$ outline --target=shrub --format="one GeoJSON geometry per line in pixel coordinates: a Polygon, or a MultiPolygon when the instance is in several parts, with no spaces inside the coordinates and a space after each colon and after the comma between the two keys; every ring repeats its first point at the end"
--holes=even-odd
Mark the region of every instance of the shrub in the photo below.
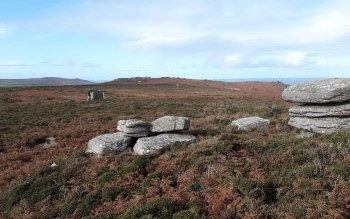
{"type": "Polygon", "coordinates": [[[12,189],[5,199],[2,209],[3,211],[7,211],[11,209],[11,207],[18,203],[25,195],[25,194],[29,189],[31,185],[30,183],[25,183],[20,185],[19,185],[12,189]]]}
{"type": "Polygon", "coordinates": [[[64,217],[65,217],[69,216],[73,214],[78,204],[77,201],[73,200],[71,201],[67,203],[66,203],[61,212],[61,216],[64,217]]]}
{"type": "Polygon", "coordinates": [[[257,187],[257,183],[254,181],[248,178],[240,177],[235,177],[233,180],[234,185],[245,195],[250,195],[253,190],[257,187]]]}
{"type": "Polygon", "coordinates": [[[100,176],[104,174],[105,173],[110,171],[109,167],[104,166],[100,168],[97,173],[97,176],[100,176]]]}
{"type": "Polygon", "coordinates": [[[147,173],[146,167],[148,166],[157,155],[137,155],[139,156],[135,156],[133,160],[130,164],[124,166],[119,169],[118,170],[118,175],[120,175],[122,176],[126,174],[134,172],[138,172],[140,174],[146,175],[147,173]]]}
{"type": "Polygon", "coordinates": [[[47,175],[43,176],[38,175],[33,177],[33,178],[26,181],[25,183],[15,187],[8,195],[5,199],[5,209],[9,210],[13,206],[18,203],[22,199],[26,199],[29,203],[29,204],[33,205],[42,200],[46,198],[50,197],[50,199],[57,199],[59,196],[59,188],[62,180],[57,172],[52,172],[47,175]]]}
{"type": "Polygon", "coordinates": [[[124,190],[123,188],[116,186],[113,186],[109,187],[104,187],[102,190],[102,198],[105,200],[110,201],[114,201],[118,195],[122,193],[124,190]]]}
{"type": "Polygon", "coordinates": [[[297,218],[304,218],[306,214],[306,209],[301,206],[295,206],[292,210],[293,215],[297,218]]]}
{"type": "Polygon", "coordinates": [[[188,191],[199,191],[203,189],[203,187],[200,183],[196,182],[192,182],[188,187],[188,191]]]}
{"type": "Polygon", "coordinates": [[[48,219],[57,218],[59,215],[59,211],[57,211],[53,209],[48,209],[50,210],[47,210],[43,212],[42,212],[35,216],[35,218],[42,219],[48,219]]]}
{"type": "Polygon", "coordinates": [[[345,163],[341,163],[339,162],[335,164],[332,167],[332,173],[335,175],[339,175],[345,179],[347,179],[349,176],[349,169],[345,163]]]}
{"type": "Polygon", "coordinates": [[[145,215],[147,218],[170,219],[175,213],[183,209],[184,209],[185,206],[181,205],[170,199],[166,198],[160,198],[153,201],[140,205],[135,208],[136,207],[133,207],[120,217],[120,219],[127,219],[142,218],[146,218],[145,215]]]}
{"type": "Polygon", "coordinates": [[[42,144],[46,142],[46,137],[42,136],[40,137],[35,137],[27,141],[27,146],[31,148],[35,147],[37,145],[42,144]]]}
{"type": "Polygon", "coordinates": [[[87,194],[82,200],[79,206],[79,209],[82,216],[86,216],[87,215],[96,207],[100,204],[100,197],[96,195],[92,194],[87,194]]]}
{"type": "Polygon", "coordinates": [[[203,218],[199,213],[194,211],[190,209],[188,210],[183,210],[175,213],[172,217],[172,219],[198,219],[203,218]]]}
{"type": "Polygon", "coordinates": [[[17,186],[8,193],[4,198],[2,206],[2,210],[8,211],[23,199],[26,199],[31,206],[33,206],[37,203],[45,199],[56,200],[60,199],[60,188],[69,180],[73,177],[79,174],[79,172],[84,170],[81,166],[85,162],[79,157],[68,158],[65,162],[59,162],[57,168],[46,167],[26,180],[23,184],[17,186]]]}
{"type": "Polygon", "coordinates": [[[116,173],[112,171],[108,171],[110,172],[106,172],[100,175],[98,179],[99,182],[103,183],[111,181],[116,175],[116,173]]]}
{"type": "Polygon", "coordinates": [[[97,215],[93,216],[89,216],[83,218],[85,219],[117,219],[119,218],[117,214],[113,213],[105,213],[97,215]]]}

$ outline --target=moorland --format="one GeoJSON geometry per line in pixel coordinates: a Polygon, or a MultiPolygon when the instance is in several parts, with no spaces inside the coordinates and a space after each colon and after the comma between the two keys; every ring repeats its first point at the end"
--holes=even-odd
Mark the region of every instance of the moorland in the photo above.
{"type": "Polygon", "coordinates": [[[289,104],[282,100],[281,93],[286,85],[277,82],[273,83],[249,82],[231,83],[173,78],[164,78],[139,81],[124,80],[95,85],[36,87],[16,87],[0,88],[0,218],[178,218],[350,218],[350,131],[327,135],[319,135],[306,139],[298,139],[298,130],[287,125],[289,104]],[[99,158],[85,153],[89,139],[101,134],[116,132],[116,122],[121,119],[139,118],[149,122],[164,115],[188,116],[191,120],[190,133],[197,137],[198,142],[187,146],[174,145],[168,150],[155,155],[136,156],[131,150],[115,155],[109,155],[99,158]],[[246,116],[258,116],[272,120],[269,128],[250,131],[239,131],[230,126],[231,121],[246,116]],[[86,93],[93,88],[106,91],[106,101],[86,102],[86,93]],[[44,148],[32,142],[46,137],[56,137],[58,146],[44,148]],[[54,162],[57,166],[51,167],[54,162]]]}

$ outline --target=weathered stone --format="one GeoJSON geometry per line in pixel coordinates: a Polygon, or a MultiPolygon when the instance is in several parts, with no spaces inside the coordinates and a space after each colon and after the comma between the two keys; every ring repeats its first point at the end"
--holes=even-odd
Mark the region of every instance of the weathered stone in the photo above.
{"type": "Polygon", "coordinates": [[[88,93],[88,95],[87,100],[89,101],[104,100],[105,98],[105,93],[104,91],[96,90],[90,90],[88,93]]]}
{"type": "Polygon", "coordinates": [[[118,132],[117,133],[100,135],[92,139],[88,142],[88,148],[86,152],[89,153],[94,153],[98,155],[103,155],[111,153],[119,153],[126,150],[127,148],[131,146],[131,138],[123,135],[125,134],[118,132]]]}
{"type": "Polygon", "coordinates": [[[152,122],[151,132],[158,132],[156,133],[166,132],[179,131],[188,130],[190,127],[190,122],[189,118],[185,117],[171,116],[166,116],[159,118],[152,122]]]}
{"type": "Polygon", "coordinates": [[[239,131],[240,130],[243,130],[248,131],[257,128],[263,128],[267,127],[270,123],[270,121],[269,120],[258,117],[246,117],[248,118],[243,118],[232,121],[231,125],[237,127],[239,131]]]}
{"type": "Polygon", "coordinates": [[[282,94],[283,99],[290,102],[307,103],[325,103],[338,102],[342,102],[350,100],[350,79],[329,79],[325,80],[322,80],[311,82],[293,85],[285,89],[282,94]]]}
{"type": "Polygon", "coordinates": [[[44,148],[48,148],[50,147],[57,146],[58,144],[56,140],[57,139],[53,137],[49,137],[45,139],[45,143],[43,145],[44,148]]]}
{"type": "Polygon", "coordinates": [[[288,123],[290,125],[297,128],[306,130],[310,132],[324,134],[332,133],[345,130],[350,129],[350,118],[348,117],[326,117],[320,118],[300,117],[291,117],[288,123]]]}
{"type": "Polygon", "coordinates": [[[346,102],[348,103],[334,104],[310,105],[296,106],[290,108],[289,113],[291,116],[298,117],[339,117],[350,116],[350,103],[346,102]]]}
{"type": "Polygon", "coordinates": [[[125,135],[131,137],[144,137],[148,135],[149,133],[150,124],[144,121],[135,119],[131,119],[129,120],[122,120],[118,121],[118,123],[117,130],[123,132],[124,134],[125,135]]]}
{"type": "Polygon", "coordinates": [[[139,155],[143,155],[156,153],[161,150],[167,149],[168,148],[172,145],[176,143],[187,145],[196,142],[196,137],[191,135],[183,134],[171,134],[167,133],[169,134],[161,134],[157,136],[151,137],[147,137],[138,139],[134,147],[134,152],[139,155]]]}

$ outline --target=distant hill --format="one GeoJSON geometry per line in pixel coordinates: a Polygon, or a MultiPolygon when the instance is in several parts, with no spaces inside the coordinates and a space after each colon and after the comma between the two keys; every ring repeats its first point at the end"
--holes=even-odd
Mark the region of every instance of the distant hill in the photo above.
{"type": "Polygon", "coordinates": [[[42,77],[44,78],[39,78],[19,79],[0,79],[0,87],[22,86],[53,86],[72,85],[84,85],[93,84],[93,82],[76,78],[75,79],[71,79],[55,77],[42,77]]]}

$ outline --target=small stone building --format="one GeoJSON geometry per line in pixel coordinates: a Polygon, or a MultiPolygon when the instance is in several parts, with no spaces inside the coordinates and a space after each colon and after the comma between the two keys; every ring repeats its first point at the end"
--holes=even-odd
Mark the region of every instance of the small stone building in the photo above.
{"type": "Polygon", "coordinates": [[[105,99],[105,91],[95,90],[90,90],[88,93],[88,97],[87,99],[88,101],[103,100],[105,99]]]}

